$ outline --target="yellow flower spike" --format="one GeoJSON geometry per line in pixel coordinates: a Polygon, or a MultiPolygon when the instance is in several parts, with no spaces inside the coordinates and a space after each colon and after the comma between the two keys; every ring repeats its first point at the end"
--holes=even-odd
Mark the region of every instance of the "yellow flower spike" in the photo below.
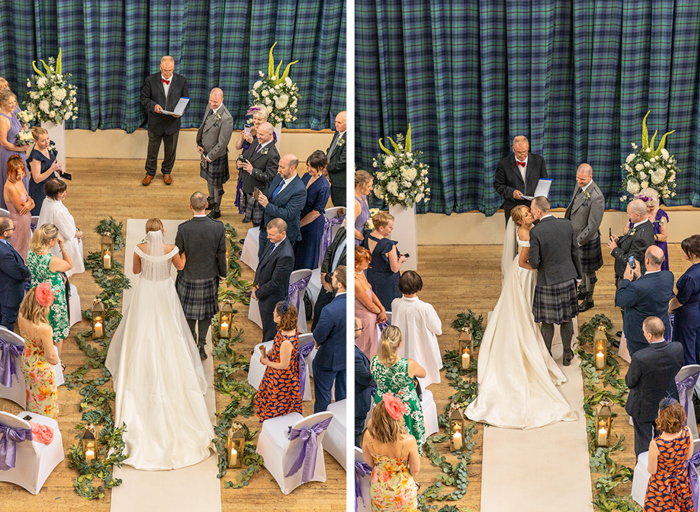
{"type": "Polygon", "coordinates": [[[398,145],[392,138],[388,137],[387,137],[388,139],[391,143],[396,153],[400,151],[400,149],[398,145]]]}
{"type": "Polygon", "coordinates": [[[268,71],[268,76],[272,76],[274,72],[274,67],[273,50],[277,43],[276,41],[272,46],[269,52],[268,71]]]}
{"type": "Polygon", "coordinates": [[[61,74],[62,66],[62,61],[61,63],[62,55],[62,50],[63,49],[59,48],[59,52],[56,63],[56,72],[57,74],[61,74]]]}
{"type": "Polygon", "coordinates": [[[648,132],[646,124],[646,120],[650,113],[650,111],[648,111],[643,120],[642,137],[642,150],[647,149],[648,147],[648,132]]]}
{"type": "Polygon", "coordinates": [[[51,73],[51,68],[42,60],[39,61],[44,65],[44,66],[48,75],[49,74],[51,73]]]}
{"type": "Polygon", "coordinates": [[[40,71],[36,65],[36,61],[32,61],[34,62],[32,63],[34,71],[40,76],[43,77],[45,76],[43,72],[40,71]]]}
{"type": "Polygon", "coordinates": [[[298,60],[292,62],[287,65],[283,74],[281,78],[280,77],[280,82],[282,82],[288,77],[290,69],[290,67],[294,64],[298,62],[298,60]]]}
{"type": "Polygon", "coordinates": [[[675,132],[677,130],[674,130],[665,134],[664,134],[657,149],[655,153],[655,156],[660,156],[661,154],[661,150],[664,148],[667,136],[675,132]]]}
{"type": "Polygon", "coordinates": [[[380,137],[379,141],[379,145],[383,152],[390,156],[393,154],[382,144],[382,140],[380,137]]]}
{"type": "Polygon", "coordinates": [[[275,84],[278,84],[279,82],[279,72],[283,62],[283,59],[282,59],[277,67],[275,71],[274,80],[275,80],[275,84]]]}
{"type": "Polygon", "coordinates": [[[406,145],[405,143],[406,148],[406,152],[411,152],[411,126],[409,122],[408,132],[407,130],[406,139],[406,145]]]}
{"type": "Polygon", "coordinates": [[[654,141],[658,132],[656,130],[649,144],[649,146],[651,150],[650,154],[653,154],[654,152],[654,141]]]}

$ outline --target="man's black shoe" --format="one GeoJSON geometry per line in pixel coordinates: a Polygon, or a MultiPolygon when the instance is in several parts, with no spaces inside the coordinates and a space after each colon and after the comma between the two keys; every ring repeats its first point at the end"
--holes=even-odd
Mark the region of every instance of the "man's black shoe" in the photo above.
{"type": "Polygon", "coordinates": [[[594,302],[591,297],[590,299],[587,295],[583,302],[579,305],[579,312],[581,313],[586,311],[594,307],[594,302]]]}
{"type": "Polygon", "coordinates": [[[210,210],[212,209],[213,201],[214,201],[212,197],[207,197],[207,203],[206,210],[210,210]]]}
{"type": "Polygon", "coordinates": [[[208,357],[205,351],[205,347],[204,346],[200,346],[199,349],[199,353],[201,360],[206,360],[208,357]]]}
{"type": "Polygon", "coordinates": [[[574,355],[572,351],[568,351],[570,352],[565,353],[563,357],[563,365],[566,366],[570,366],[571,362],[573,359],[574,355]]]}

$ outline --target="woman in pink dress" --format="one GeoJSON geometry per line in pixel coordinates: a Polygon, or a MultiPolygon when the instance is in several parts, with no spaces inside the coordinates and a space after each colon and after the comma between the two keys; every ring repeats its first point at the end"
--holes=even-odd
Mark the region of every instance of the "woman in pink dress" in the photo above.
{"type": "Polygon", "coordinates": [[[363,329],[356,340],[356,344],[370,360],[378,353],[378,337],[376,325],[387,320],[386,310],[382,305],[366,278],[364,271],[368,268],[371,258],[369,251],[362,247],[355,247],[355,315],[362,320],[363,329]]]}
{"type": "Polygon", "coordinates": [[[7,180],[3,188],[3,197],[14,224],[15,229],[10,240],[11,243],[26,262],[31,236],[31,211],[34,206],[34,202],[28,195],[23,179],[26,174],[26,169],[25,164],[21,157],[14,155],[9,158],[7,165],[7,180]]]}

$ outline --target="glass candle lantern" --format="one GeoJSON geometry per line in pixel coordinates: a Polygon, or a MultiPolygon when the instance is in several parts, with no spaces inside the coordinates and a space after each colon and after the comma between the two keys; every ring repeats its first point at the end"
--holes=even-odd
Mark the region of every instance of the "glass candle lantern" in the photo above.
{"type": "Polygon", "coordinates": [[[232,325],[233,309],[231,300],[228,298],[226,298],[220,307],[219,318],[219,333],[220,338],[229,339],[231,335],[232,325]]]}
{"type": "Polygon", "coordinates": [[[111,269],[113,265],[113,246],[114,248],[113,240],[108,232],[107,234],[103,235],[101,241],[101,257],[102,265],[104,269],[111,269]]]}
{"type": "Polygon", "coordinates": [[[226,448],[227,446],[228,466],[230,468],[238,468],[242,467],[242,460],[245,449],[245,435],[242,424],[238,423],[233,423],[228,432],[226,448]]]}
{"type": "Polygon", "coordinates": [[[460,408],[457,404],[451,404],[449,417],[448,430],[450,445],[450,451],[455,451],[462,450],[464,446],[464,437],[465,423],[464,416],[460,408]]]}
{"type": "Polygon", "coordinates": [[[93,303],[92,310],[92,327],[93,333],[92,335],[93,339],[98,339],[104,337],[105,324],[105,309],[99,297],[96,297],[93,303]]]}
{"type": "Polygon", "coordinates": [[[611,439],[612,413],[611,407],[612,403],[609,399],[605,398],[600,402],[596,411],[594,427],[595,429],[595,436],[596,446],[601,447],[609,447],[611,439]]]}
{"type": "Polygon", "coordinates": [[[85,459],[88,464],[97,458],[97,440],[98,442],[95,425],[89,424],[84,429],[81,439],[81,446],[85,459]]]}
{"type": "Polygon", "coordinates": [[[467,328],[461,332],[459,339],[459,351],[461,366],[462,369],[470,369],[471,367],[472,360],[475,360],[474,347],[474,341],[470,329],[467,328]]]}
{"type": "Polygon", "coordinates": [[[595,331],[594,342],[595,364],[595,369],[601,370],[606,367],[607,349],[607,337],[604,326],[600,324],[595,331]]]}

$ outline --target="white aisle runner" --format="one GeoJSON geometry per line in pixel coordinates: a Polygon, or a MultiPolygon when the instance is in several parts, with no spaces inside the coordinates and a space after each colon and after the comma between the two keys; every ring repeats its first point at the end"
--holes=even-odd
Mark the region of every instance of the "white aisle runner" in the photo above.
{"type": "Polygon", "coordinates": [[[568,381],[559,387],[560,392],[578,413],[578,421],[562,422],[540,428],[528,430],[506,429],[491,427],[484,427],[481,499],[481,512],[562,512],[593,512],[590,468],[587,444],[586,421],[583,410],[583,382],[577,356],[569,367],[561,366],[563,349],[560,341],[555,339],[553,354],[568,381]]]}
{"type": "MultiPolygon", "coordinates": [[[[170,471],[141,471],[126,465],[114,469],[114,477],[123,479],[121,486],[112,489],[111,502],[111,512],[151,511],[184,512],[221,512],[220,482],[217,478],[218,470],[218,457],[213,451],[210,457],[194,466],[170,471]]],[[[128,219],[126,228],[125,275],[135,284],[135,277],[132,271],[132,261],[134,248],[145,236],[146,219],[128,219]]],[[[203,362],[208,388],[205,398],[210,419],[215,424],[215,398],[213,386],[213,365],[211,353],[211,333],[207,339],[206,351],[209,357],[203,362]]],[[[183,221],[163,220],[165,231],[165,242],[173,245],[178,225],[183,221]]],[[[123,298],[123,311],[128,305],[131,298],[131,290],[125,290],[123,298]]],[[[173,268],[173,280],[176,272],[173,268]]]]}

